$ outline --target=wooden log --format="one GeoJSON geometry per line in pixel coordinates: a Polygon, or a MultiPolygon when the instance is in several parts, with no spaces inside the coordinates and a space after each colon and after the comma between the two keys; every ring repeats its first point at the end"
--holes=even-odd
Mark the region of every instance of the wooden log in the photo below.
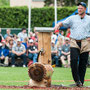
{"type": "Polygon", "coordinates": [[[45,65],[40,63],[37,63],[30,65],[28,71],[29,77],[33,80],[39,82],[43,80],[44,79],[48,79],[46,80],[50,79],[53,73],[53,69],[51,65],[45,65]]]}

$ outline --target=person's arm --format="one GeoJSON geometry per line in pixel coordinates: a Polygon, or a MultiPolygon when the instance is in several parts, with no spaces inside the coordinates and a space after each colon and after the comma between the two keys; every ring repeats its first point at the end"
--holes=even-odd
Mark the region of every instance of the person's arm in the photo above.
{"type": "Polygon", "coordinates": [[[36,49],[33,51],[32,51],[29,49],[28,51],[31,53],[38,53],[38,50],[36,49]]]}
{"type": "Polygon", "coordinates": [[[90,28],[87,34],[89,34],[87,36],[87,40],[90,41],[90,28]]]}
{"type": "Polygon", "coordinates": [[[54,28],[54,30],[59,30],[60,27],[63,26],[62,22],[60,22],[57,24],[56,25],[54,28]]]}
{"type": "Polygon", "coordinates": [[[23,55],[21,54],[25,54],[26,50],[24,44],[23,46],[23,51],[19,54],[23,55]]]}
{"type": "Polygon", "coordinates": [[[67,53],[63,51],[61,51],[62,54],[67,55],[67,53]]]}
{"type": "Polygon", "coordinates": [[[17,46],[13,46],[12,49],[12,53],[17,55],[18,54],[15,50],[15,47],[17,46]]]}
{"type": "Polygon", "coordinates": [[[51,51],[51,53],[56,54],[57,54],[58,51],[57,50],[55,51],[51,51]]]}
{"type": "Polygon", "coordinates": [[[59,28],[63,26],[67,28],[71,27],[72,25],[73,16],[72,16],[70,17],[69,17],[65,20],[61,22],[60,22],[57,24],[56,25],[54,28],[56,31],[58,29],[59,31],[59,28]]]}

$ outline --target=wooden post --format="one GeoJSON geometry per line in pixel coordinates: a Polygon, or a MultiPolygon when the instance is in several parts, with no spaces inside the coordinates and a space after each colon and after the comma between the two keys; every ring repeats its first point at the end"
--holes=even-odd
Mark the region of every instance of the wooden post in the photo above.
{"type": "Polygon", "coordinates": [[[51,32],[55,31],[54,30],[53,28],[48,28],[44,27],[46,28],[42,27],[44,28],[39,27],[35,27],[35,31],[38,32],[39,32],[38,35],[38,46],[39,52],[42,48],[44,50],[44,54],[40,54],[39,57],[38,62],[41,62],[43,64],[50,64],[51,66],[51,32]]]}
{"type": "Polygon", "coordinates": [[[48,28],[44,27],[46,28],[42,27],[44,28],[39,27],[35,27],[35,31],[38,32],[39,32],[38,35],[38,48],[40,52],[39,59],[38,57],[38,62],[29,66],[28,73],[30,78],[31,78],[29,82],[29,86],[33,86],[44,87],[50,87],[51,85],[51,77],[53,73],[53,69],[51,65],[51,32],[55,31],[54,30],[53,28],[48,28]]]}

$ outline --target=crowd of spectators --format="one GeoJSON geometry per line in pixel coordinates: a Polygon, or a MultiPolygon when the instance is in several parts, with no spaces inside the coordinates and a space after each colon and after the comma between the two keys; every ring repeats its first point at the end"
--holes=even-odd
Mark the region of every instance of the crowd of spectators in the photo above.
{"type": "MultiPolygon", "coordinates": [[[[16,65],[16,59],[21,58],[22,62],[22,66],[25,67],[27,66],[28,62],[27,63],[27,58],[33,61],[33,63],[37,62],[38,56],[38,32],[30,32],[29,35],[27,35],[26,30],[26,28],[22,28],[22,31],[17,34],[18,35],[14,34],[11,34],[10,28],[6,30],[6,34],[4,35],[3,36],[0,32],[0,65],[8,66],[10,65],[11,67],[15,67],[16,65]],[[10,58],[11,60],[11,61],[9,60],[10,58]]],[[[70,67],[70,37],[69,39],[70,35],[70,29],[68,29],[66,33],[66,36],[64,32],[65,31],[55,30],[55,32],[52,32],[51,37],[51,51],[52,65],[55,64],[57,68],[58,67],[60,66],[60,62],[62,63],[63,67],[70,67]]],[[[0,31],[1,33],[1,28],[0,31]]]]}

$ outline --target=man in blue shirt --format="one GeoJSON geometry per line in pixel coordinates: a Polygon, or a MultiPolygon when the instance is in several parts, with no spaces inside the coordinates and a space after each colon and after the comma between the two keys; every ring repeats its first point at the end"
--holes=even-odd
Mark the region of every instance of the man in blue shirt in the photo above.
{"type": "Polygon", "coordinates": [[[2,40],[1,42],[2,46],[0,46],[0,62],[5,64],[4,65],[4,66],[8,66],[9,64],[8,57],[9,53],[9,49],[5,44],[5,40],[2,40]]]}
{"type": "Polygon", "coordinates": [[[86,67],[88,59],[88,57],[90,49],[90,16],[86,15],[85,10],[86,12],[86,4],[84,2],[80,2],[78,5],[78,15],[74,15],[70,17],[64,21],[59,23],[55,26],[55,30],[60,28],[61,26],[68,27],[66,28],[70,27],[71,33],[70,37],[71,39],[70,44],[70,48],[71,54],[70,52],[71,61],[71,65],[72,75],[75,82],[76,86],[79,86],[77,87],[83,86],[84,82],[85,73],[86,71],[86,67]],[[79,58],[79,62],[78,64],[78,60],[79,58]]]}

